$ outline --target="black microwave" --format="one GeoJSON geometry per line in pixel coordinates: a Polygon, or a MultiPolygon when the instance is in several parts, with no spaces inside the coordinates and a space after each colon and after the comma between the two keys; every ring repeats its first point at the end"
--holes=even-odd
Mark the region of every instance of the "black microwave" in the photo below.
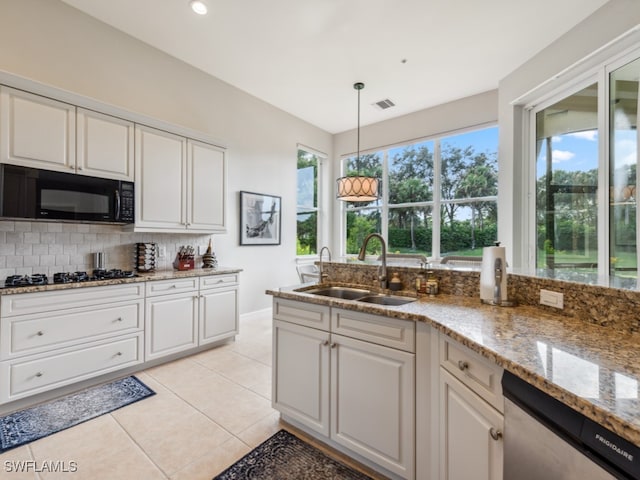
{"type": "Polygon", "coordinates": [[[134,222],[134,183],[130,182],[18,166],[3,164],[0,167],[0,217],[18,219],[30,219],[128,224],[134,222]]]}

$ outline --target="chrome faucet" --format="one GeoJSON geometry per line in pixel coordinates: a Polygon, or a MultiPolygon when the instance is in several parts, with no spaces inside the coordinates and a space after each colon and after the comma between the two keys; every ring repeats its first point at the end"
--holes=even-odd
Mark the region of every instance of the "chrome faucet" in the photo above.
{"type": "Polygon", "coordinates": [[[379,239],[381,244],[382,251],[381,256],[381,264],[378,270],[378,279],[380,283],[381,288],[386,289],[387,287],[387,277],[386,254],[386,243],[384,239],[380,234],[376,233],[370,233],[364,240],[358,256],[358,260],[363,261],[366,255],[366,248],[368,243],[371,238],[375,237],[379,239]]]}
{"type": "Polygon", "coordinates": [[[319,254],[319,269],[320,283],[323,283],[327,278],[328,280],[328,274],[324,273],[324,268],[323,259],[322,261],[324,251],[326,250],[328,254],[328,260],[331,261],[331,253],[330,249],[326,246],[323,246],[320,251],[319,254]]]}

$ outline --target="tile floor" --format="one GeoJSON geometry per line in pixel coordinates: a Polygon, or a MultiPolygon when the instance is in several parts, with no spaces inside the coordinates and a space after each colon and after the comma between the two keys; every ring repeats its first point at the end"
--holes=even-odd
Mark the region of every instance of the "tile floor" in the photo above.
{"type": "Polygon", "coordinates": [[[81,479],[101,480],[132,479],[209,480],[282,428],[278,413],[271,408],[271,316],[267,314],[252,317],[242,322],[236,341],[186,358],[145,370],[135,375],[156,392],[154,396],[77,426],[0,455],[0,479],[18,480],[81,479]],[[17,471],[17,461],[32,461],[38,471],[17,471]],[[67,472],[46,472],[45,462],[54,462],[67,472]],[[70,474],[75,465],[77,471],[70,474]]]}

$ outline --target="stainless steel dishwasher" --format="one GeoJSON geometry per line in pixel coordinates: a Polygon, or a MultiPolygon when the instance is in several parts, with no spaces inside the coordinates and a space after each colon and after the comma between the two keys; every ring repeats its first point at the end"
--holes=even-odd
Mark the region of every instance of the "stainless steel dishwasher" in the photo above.
{"type": "Polygon", "coordinates": [[[510,373],[505,371],[502,382],[505,399],[504,457],[504,480],[606,480],[615,479],[640,480],[640,448],[631,443],[510,373]]]}

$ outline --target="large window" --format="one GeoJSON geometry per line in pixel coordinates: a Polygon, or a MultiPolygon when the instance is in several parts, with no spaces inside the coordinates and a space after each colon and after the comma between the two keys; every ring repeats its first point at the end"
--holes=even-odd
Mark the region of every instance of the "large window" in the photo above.
{"type": "MultiPolygon", "coordinates": [[[[362,155],[358,166],[353,157],[344,161],[345,175],[360,173],[382,178],[382,199],[369,203],[348,203],[346,209],[346,234],[345,251],[348,255],[357,253],[367,233],[377,232],[386,237],[390,252],[418,254],[438,258],[448,255],[479,255],[482,247],[493,244],[496,240],[497,208],[497,157],[498,135],[497,126],[454,135],[422,141],[362,155]]],[[[371,242],[368,253],[379,251],[378,242],[371,242]]]]}
{"type": "Polygon", "coordinates": [[[303,149],[298,149],[297,166],[297,232],[296,255],[317,255],[318,247],[319,225],[319,210],[318,189],[319,170],[322,158],[319,154],[313,153],[303,149]]]}
{"type": "Polygon", "coordinates": [[[535,128],[535,222],[536,268],[551,276],[590,281],[599,276],[611,275],[622,286],[625,278],[638,278],[638,241],[636,197],[637,181],[636,171],[638,156],[638,116],[640,59],[635,58],[610,67],[604,66],[593,75],[594,80],[533,108],[531,120],[535,128]]]}

